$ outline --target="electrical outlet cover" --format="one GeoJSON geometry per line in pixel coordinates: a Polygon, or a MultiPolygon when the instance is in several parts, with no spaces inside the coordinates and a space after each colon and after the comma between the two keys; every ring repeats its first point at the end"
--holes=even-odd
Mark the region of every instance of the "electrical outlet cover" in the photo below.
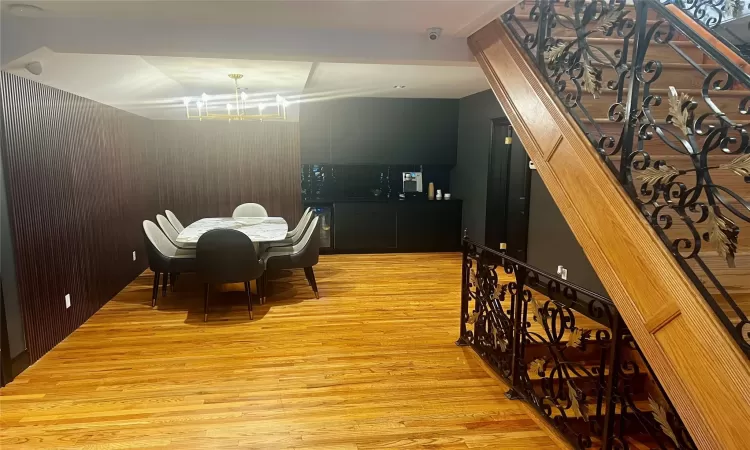
{"type": "Polygon", "coordinates": [[[136,251],[133,251],[132,255],[133,261],[136,261],[136,251]]]}
{"type": "Polygon", "coordinates": [[[71,307],[71,299],[70,294],[66,294],[65,297],[65,299],[66,309],[71,307]]]}

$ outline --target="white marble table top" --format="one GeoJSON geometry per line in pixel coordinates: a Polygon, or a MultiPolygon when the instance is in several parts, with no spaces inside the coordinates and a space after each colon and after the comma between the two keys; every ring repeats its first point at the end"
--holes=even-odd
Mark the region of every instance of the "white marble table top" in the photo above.
{"type": "Polygon", "coordinates": [[[207,218],[201,219],[189,225],[180,232],[176,239],[177,243],[184,248],[195,248],[197,242],[201,235],[208,231],[215,229],[235,229],[244,233],[255,243],[264,242],[271,242],[284,240],[288,231],[288,226],[285,220],[280,217],[268,217],[234,218],[207,218]]]}

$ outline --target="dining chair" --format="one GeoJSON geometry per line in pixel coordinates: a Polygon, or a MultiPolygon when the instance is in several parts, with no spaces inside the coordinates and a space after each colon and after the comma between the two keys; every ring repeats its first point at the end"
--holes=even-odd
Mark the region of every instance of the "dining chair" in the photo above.
{"type": "Polygon", "coordinates": [[[159,225],[165,234],[172,243],[175,246],[179,248],[181,247],[176,240],[179,234],[179,233],[166,217],[158,213],[156,217],[159,225]]]}
{"type": "Polygon", "coordinates": [[[303,214],[302,217],[294,229],[288,232],[287,232],[285,240],[268,242],[266,247],[283,247],[296,244],[300,241],[305,231],[313,218],[314,214],[311,208],[307,208],[303,214]]]}
{"type": "MultiPolygon", "coordinates": [[[[250,281],[259,279],[264,273],[265,267],[263,262],[258,257],[253,243],[249,237],[240,231],[231,229],[216,229],[204,233],[198,240],[196,247],[197,271],[199,277],[204,283],[204,322],[207,321],[208,311],[208,303],[210,284],[230,283],[243,282],[248,299],[248,307],[250,319],[253,320],[252,294],[250,290],[250,281]]],[[[259,284],[259,296],[262,294],[259,284]]]]}
{"type": "Polygon", "coordinates": [[[255,203],[244,203],[235,208],[232,215],[233,218],[246,217],[268,217],[268,213],[262,205],[255,203]]]}
{"type": "Polygon", "coordinates": [[[196,270],[196,251],[176,248],[160,228],[153,221],[145,220],[143,224],[144,237],[149,267],[154,273],[154,277],[152,295],[152,307],[156,306],[160,276],[164,275],[164,281],[162,295],[165,296],[167,283],[171,277],[173,284],[177,274],[195,272],[196,270]]]}
{"type": "Polygon", "coordinates": [[[165,211],[166,216],[175,229],[178,233],[182,232],[184,229],[184,227],[173,212],[169,210],[165,211]]]}
{"type": "MultiPolygon", "coordinates": [[[[303,268],[308,282],[312,288],[316,299],[319,297],[313,266],[317,264],[319,259],[320,239],[320,228],[319,217],[314,217],[310,225],[306,230],[301,240],[296,244],[286,247],[278,247],[270,248],[263,256],[267,270],[273,270],[303,268]]],[[[265,292],[265,285],[263,289],[265,292]]]]}

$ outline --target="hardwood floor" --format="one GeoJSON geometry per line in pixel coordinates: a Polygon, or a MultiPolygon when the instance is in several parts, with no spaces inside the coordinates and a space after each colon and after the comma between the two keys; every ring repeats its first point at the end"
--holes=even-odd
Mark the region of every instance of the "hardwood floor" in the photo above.
{"type": "Polygon", "coordinates": [[[69,337],[0,392],[1,449],[16,448],[319,448],[323,449],[412,448],[462,448],[543,449],[558,448],[559,442],[523,402],[505,399],[506,386],[489,375],[471,349],[455,347],[459,321],[460,255],[454,254],[325,255],[315,270],[321,298],[316,300],[301,271],[284,271],[271,284],[271,296],[265,306],[255,305],[255,320],[249,321],[241,283],[235,291],[212,292],[209,322],[203,323],[202,288],[186,274],[175,291],[158,300],[157,310],[150,307],[151,273],[144,273],[69,337]]]}

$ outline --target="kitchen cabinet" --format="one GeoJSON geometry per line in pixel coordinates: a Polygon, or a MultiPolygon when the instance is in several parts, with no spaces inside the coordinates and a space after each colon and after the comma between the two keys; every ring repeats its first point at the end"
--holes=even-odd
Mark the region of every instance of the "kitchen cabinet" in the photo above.
{"type": "Polygon", "coordinates": [[[395,204],[388,202],[334,202],[334,240],[335,250],[343,252],[350,251],[384,251],[397,249],[397,209],[395,204]]]}
{"type": "Polygon", "coordinates": [[[305,164],[386,164],[454,165],[456,160],[458,117],[458,100],[448,99],[353,98],[320,102],[302,103],[300,109],[300,141],[301,161],[305,164]]]}

